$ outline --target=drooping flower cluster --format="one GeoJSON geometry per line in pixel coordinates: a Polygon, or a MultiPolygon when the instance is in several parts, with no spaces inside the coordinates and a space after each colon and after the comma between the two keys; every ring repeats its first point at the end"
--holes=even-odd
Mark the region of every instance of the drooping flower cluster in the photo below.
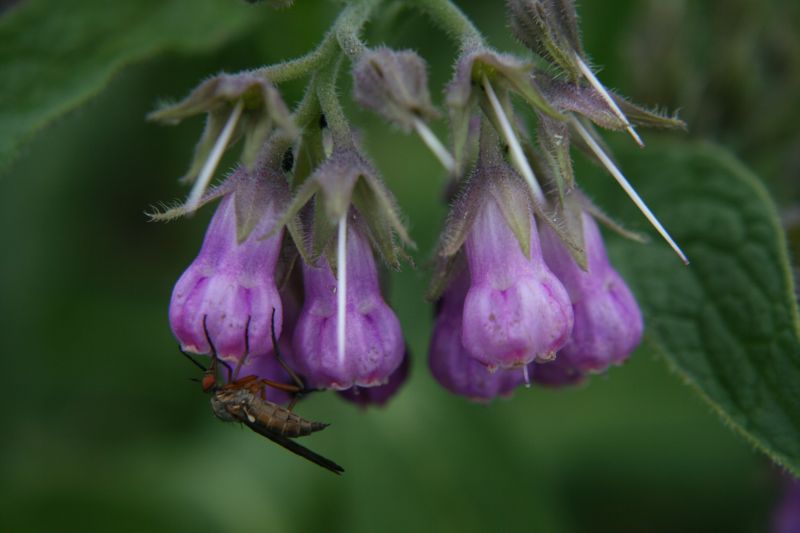
{"type": "MultiPolygon", "coordinates": [[[[198,256],[176,284],[170,305],[170,324],[184,351],[216,355],[240,373],[290,384],[288,368],[299,374],[310,389],[332,389],[356,404],[384,404],[406,380],[411,360],[398,318],[386,302],[380,285],[379,268],[398,268],[411,242],[393,197],[359,144],[339,102],[336,86],[342,58],[351,59],[354,100],[403,131],[416,133],[447,170],[453,206],[441,238],[432,297],[440,298],[430,348],[430,368],[435,378],[450,391],[482,402],[508,395],[521,384],[570,385],[623,362],[641,341],[643,319],[631,291],[609,262],[595,217],[608,221],[581,192],[573,174],[570,147],[577,143],[603,164],[675,249],[680,251],[604,150],[591,124],[614,130],[626,130],[642,145],[634,125],[677,127],[682,122],[645,111],[605,89],[590,69],[580,39],[575,11],[570,0],[508,0],[510,24],[519,40],[551,65],[546,71],[536,68],[533,61],[492,50],[465,17],[446,0],[414,3],[458,38],[461,51],[444,99],[451,128],[452,147],[442,144],[429,125],[441,116],[431,101],[425,62],[416,52],[367,47],[359,38],[359,29],[378,9],[382,0],[350,2],[318,49],[305,58],[238,74],[222,74],[205,81],[183,101],[155,112],[151,118],[171,123],[205,112],[208,121],[185,181],[195,184],[185,204],[155,216],[163,219],[190,213],[212,200],[221,199],[198,256]],[[291,113],[276,86],[307,74],[311,77],[303,100],[291,113]],[[216,187],[209,187],[223,153],[239,140],[244,142],[236,169],[216,187]],[[512,94],[532,108],[537,125],[533,138],[513,108],[512,94]]],[[[289,402],[289,394],[272,391],[272,401],[289,402]]],[[[292,2],[269,1],[278,8],[292,2]]]]}

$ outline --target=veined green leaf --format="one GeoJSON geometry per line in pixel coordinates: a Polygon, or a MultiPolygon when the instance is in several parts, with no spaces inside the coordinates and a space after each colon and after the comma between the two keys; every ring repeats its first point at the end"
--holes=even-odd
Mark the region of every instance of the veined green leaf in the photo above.
{"type": "MultiPolygon", "coordinates": [[[[666,145],[649,145],[647,150],[621,153],[621,164],[644,198],[690,257],[691,265],[685,268],[671,250],[656,239],[646,246],[620,240],[610,243],[616,262],[639,299],[646,317],[646,338],[652,348],[666,356],[675,370],[706,399],[727,423],[781,465],[800,476],[800,323],[785,239],[773,203],[758,179],[737,160],[717,147],[674,142],[666,145]]],[[[621,195],[614,194],[620,210],[628,210],[621,195]]]]}

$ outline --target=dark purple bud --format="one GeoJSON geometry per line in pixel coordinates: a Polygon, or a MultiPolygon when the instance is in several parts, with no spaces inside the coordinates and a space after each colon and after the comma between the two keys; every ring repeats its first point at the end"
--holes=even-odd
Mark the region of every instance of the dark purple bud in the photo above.
{"type": "Polygon", "coordinates": [[[550,360],[569,338],[573,323],[572,308],[566,290],[544,263],[533,215],[525,214],[530,222],[529,252],[525,254],[518,238],[512,231],[502,210],[493,196],[486,194],[466,241],[466,254],[472,282],[464,304],[462,342],[472,356],[492,370],[522,367],[537,359],[550,360]]]}
{"type": "Polygon", "coordinates": [[[621,364],[640,343],[643,330],[642,316],[636,301],[626,284],[609,262],[598,226],[589,214],[583,213],[582,217],[587,264],[586,272],[579,267],[551,229],[547,227],[541,228],[542,247],[546,263],[566,287],[574,312],[574,326],[569,341],[558,354],[558,360],[563,360],[582,372],[603,372],[612,364],[621,364]]]}
{"type": "Polygon", "coordinates": [[[349,224],[347,235],[346,279],[347,283],[345,318],[346,335],[343,355],[339,350],[337,328],[337,280],[326,258],[321,258],[317,267],[303,265],[305,301],[294,335],[295,362],[312,387],[341,390],[355,386],[370,387],[386,384],[391,374],[401,365],[404,351],[404,343],[398,319],[382,298],[375,261],[367,239],[354,224],[349,224]]]}
{"type": "Polygon", "coordinates": [[[492,373],[487,367],[473,358],[462,344],[462,320],[465,298],[470,282],[469,273],[465,270],[456,277],[445,291],[440,302],[440,307],[436,320],[429,350],[429,366],[434,377],[440,384],[451,392],[479,402],[488,402],[497,397],[509,396],[517,386],[524,382],[523,370],[498,370],[492,373]]]}
{"type": "Polygon", "coordinates": [[[347,390],[339,391],[339,395],[343,398],[351,402],[359,405],[365,408],[371,406],[383,406],[396,394],[399,389],[405,382],[408,376],[410,365],[410,358],[407,351],[403,358],[403,361],[399,368],[392,373],[386,384],[368,388],[357,386],[347,390]]]}
{"type": "Polygon", "coordinates": [[[536,362],[529,365],[529,369],[531,378],[534,383],[548,387],[555,388],[559,388],[581,384],[585,379],[585,375],[572,366],[567,359],[559,354],[555,360],[546,362],[536,362]]]}
{"type": "Polygon", "coordinates": [[[787,475],[785,477],[785,491],[782,499],[773,516],[772,533],[796,533],[800,532],[800,481],[787,475]]]}
{"type": "Polygon", "coordinates": [[[379,48],[365,52],[360,56],[353,69],[354,87],[354,98],[361,105],[381,115],[386,119],[407,131],[412,131],[416,120],[426,121],[437,117],[437,113],[432,105],[429,92],[426,65],[423,59],[413,51],[396,51],[386,48],[379,48]]]}
{"type": "Polygon", "coordinates": [[[252,356],[260,356],[272,351],[271,333],[273,308],[275,312],[276,337],[280,335],[282,324],[282,307],[274,279],[274,273],[281,246],[282,230],[263,240],[259,238],[272,229],[278,216],[274,203],[269,203],[245,240],[240,243],[237,239],[237,226],[236,203],[242,200],[238,189],[223,198],[209,225],[200,253],[178,281],[173,291],[169,311],[169,317],[171,328],[185,350],[208,355],[211,351],[203,326],[205,320],[209,336],[221,358],[236,362],[247,352],[252,356]]]}

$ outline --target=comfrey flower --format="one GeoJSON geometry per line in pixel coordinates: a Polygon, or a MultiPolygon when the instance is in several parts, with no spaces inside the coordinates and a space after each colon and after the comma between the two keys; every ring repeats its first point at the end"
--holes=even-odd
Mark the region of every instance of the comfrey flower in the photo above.
{"type": "Polygon", "coordinates": [[[471,279],[471,283],[464,302],[462,344],[472,356],[491,370],[523,367],[537,359],[550,360],[566,342],[572,328],[572,310],[566,290],[547,267],[542,257],[537,229],[527,190],[518,175],[504,161],[497,145],[497,138],[484,128],[481,141],[482,149],[476,169],[466,182],[452,209],[439,254],[445,257],[456,255],[463,245],[471,279]]]}
{"type": "Polygon", "coordinates": [[[265,169],[252,173],[239,168],[223,187],[228,189],[211,221],[199,254],[175,285],[169,308],[170,326],[185,350],[203,354],[211,353],[210,340],[221,358],[236,362],[246,354],[261,356],[272,351],[271,333],[273,310],[275,335],[280,336],[282,324],[282,306],[273,275],[281,248],[282,230],[266,239],[260,238],[272,228],[280,213],[280,199],[286,200],[285,183],[265,169]]]}
{"type": "Polygon", "coordinates": [[[385,384],[403,360],[404,343],[398,319],[382,298],[375,261],[367,239],[357,225],[349,223],[346,241],[346,286],[343,315],[338,313],[339,283],[326,258],[321,258],[316,266],[303,264],[305,300],[294,334],[294,360],[299,370],[313,387],[343,390],[356,386],[371,387],[385,384]],[[344,344],[339,343],[344,329],[344,344]]]}
{"type": "Polygon", "coordinates": [[[634,297],[624,281],[609,262],[598,226],[592,217],[584,211],[582,218],[584,240],[587,262],[586,271],[580,268],[555,234],[549,227],[541,227],[540,232],[544,260],[566,288],[571,301],[574,315],[574,326],[568,342],[558,353],[558,363],[568,365],[580,372],[603,372],[611,365],[622,363],[638,345],[642,338],[643,324],[641,313],[634,297]]]}
{"type": "Polygon", "coordinates": [[[480,207],[465,247],[472,282],[464,304],[462,341],[474,358],[485,364],[491,369],[521,367],[537,359],[551,360],[567,340],[572,327],[573,317],[566,291],[557,278],[550,272],[542,259],[534,218],[528,214],[530,229],[530,247],[526,255],[508,224],[496,199],[489,195],[480,207]]]}
{"type": "Polygon", "coordinates": [[[369,387],[383,385],[402,362],[404,343],[398,320],[381,296],[377,268],[372,250],[372,244],[389,266],[397,266],[403,254],[396,241],[397,235],[402,241],[410,242],[399,217],[393,196],[385,187],[373,167],[355,146],[341,110],[330,101],[331,94],[320,94],[320,101],[331,119],[333,143],[332,151],[303,182],[281,220],[280,225],[301,214],[309,224],[310,252],[305,239],[295,242],[303,254],[304,304],[294,335],[294,356],[298,368],[313,387],[343,390],[356,386],[369,387]]]}
{"type": "Polygon", "coordinates": [[[487,402],[499,397],[509,396],[515,388],[524,382],[524,373],[521,369],[492,371],[472,357],[462,343],[462,320],[464,309],[464,301],[470,285],[469,271],[464,270],[458,274],[445,291],[440,301],[429,349],[429,367],[434,377],[440,384],[451,392],[479,402],[487,402]]]}

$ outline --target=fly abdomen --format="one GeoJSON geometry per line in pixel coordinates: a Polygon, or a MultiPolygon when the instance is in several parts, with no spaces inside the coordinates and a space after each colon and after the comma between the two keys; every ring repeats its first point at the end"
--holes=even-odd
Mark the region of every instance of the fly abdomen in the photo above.
{"type": "Polygon", "coordinates": [[[317,431],[324,429],[328,424],[318,422],[310,421],[301,417],[293,412],[282,406],[254,397],[254,401],[248,406],[248,414],[255,418],[250,422],[258,424],[280,435],[292,438],[296,437],[305,436],[317,431]]]}

